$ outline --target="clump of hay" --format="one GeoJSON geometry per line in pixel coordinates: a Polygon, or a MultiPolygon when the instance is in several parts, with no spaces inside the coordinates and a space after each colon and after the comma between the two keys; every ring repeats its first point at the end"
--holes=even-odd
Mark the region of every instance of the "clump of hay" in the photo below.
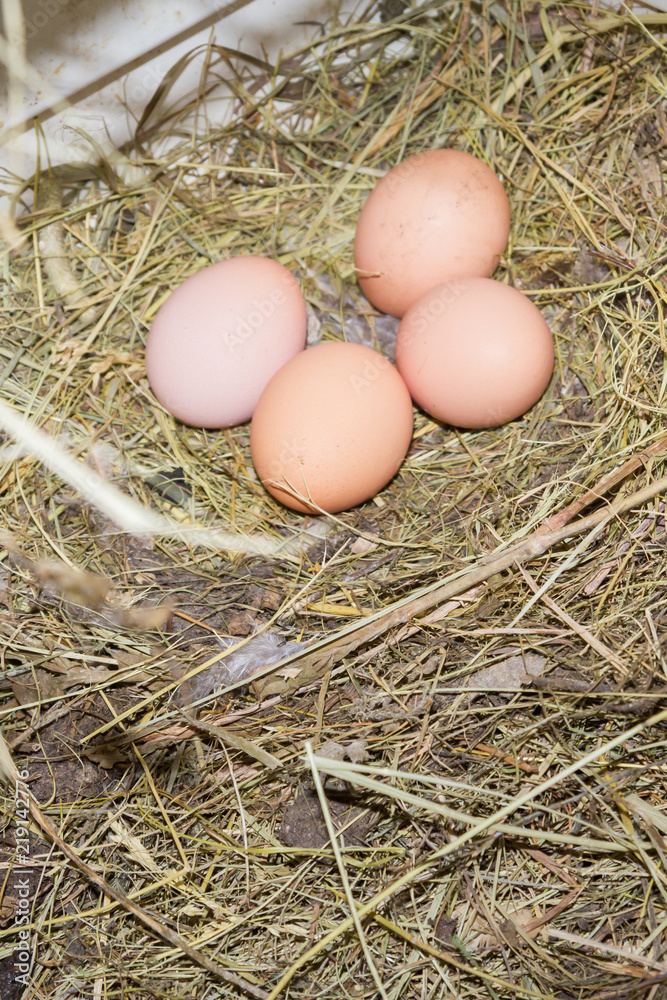
{"type": "MultiPolygon", "coordinates": [[[[665,120],[664,77],[665,14],[614,13],[577,4],[503,5],[371,3],[350,20],[326,22],[311,44],[267,67],[210,44],[202,59],[201,89],[178,106],[168,101],[173,72],[146,109],[130,148],[73,174],[45,171],[29,183],[37,202],[17,202],[16,223],[26,241],[4,256],[1,404],[45,436],[27,439],[6,421],[2,458],[4,541],[0,620],[5,650],[0,690],[4,737],[37,802],[31,879],[33,974],[42,994],[108,996],[317,996],[586,998],[659,997],[666,981],[664,861],[665,618],[665,354],[663,262],[665,120]],[[394,325],[371,310],[355,284],[351,246],[357,212],[376,179],[407,154],[445,144],[477,154],[505,180],[513,211],[511,243],[496,275],[532,297],[550,322],[558,350],[555,376],[544,398],[522,419],[488,432],[458,432],[417,413],[414,443],[401,472],[376,500],[326,521],[311,522],[268,497],[251,470],[247,426],[214,433],[179,426],[152,399],[143,372],[143,344],[151,319],[173,286],[207,263],[237,253],[268,253],[298,274],[311,311],[311,337],[361,340],[390,355],[394,325]],[[252,666],[231,684],[223,664],[260,633],[290,655],[252,666]],[[68,256],[67,289],[43,257],[43,232],[53,225],[68,256]],[[88,573],[110,584],[95,604],[61,582],[89,580],[88,573]],[[111,495],[147,519],[130,531],[111,495]],[[54,559],[70,570],[41,581],[36,568],[54,559]],[[123,181],[123,162],[138,168],[140,182],[123,181]],[[229,540],[262,540],[259,551],[229,540]]],[[[16,903],[9,874],[2,896],[1,976],[12,964],[16,903]]],[[[16,843],[9,789],[2,851],[8,865],[16,843]]]]}

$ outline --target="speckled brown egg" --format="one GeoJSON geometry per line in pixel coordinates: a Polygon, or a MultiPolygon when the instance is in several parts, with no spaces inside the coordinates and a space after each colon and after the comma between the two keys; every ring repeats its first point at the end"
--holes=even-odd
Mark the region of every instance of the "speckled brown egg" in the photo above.
{"type": "Polygon", "coordinates": [[[430,290],[408,309],[400,324],[396,344],[397,367],[416,403],[428,413],[445,423],[464,428],[484,428],[500,425],[520,416],[536,403],[549,383],[554,363],[554,348],[551,333],[541,312],[526,295],[512,287],[489,278],[467,278],[441,284],[430,290]]]}
{"type": "Polygon", "coordinates": [[[413,411],[409,392],[393,365],[384,356],[362,345],[327,341],[304,351],[286,364],[273,377],[260,397],[251,422],[251,455],[258,476],[269,492],[284,504],[300,512],[340,512],[372,498],[396,474],[409,448],[413,424],[413,411]]]}
{"type": "Polygon", "coordinates": [[[368,198],[359,216],[354,243],[354,257],[358,280],[364,294],[377,309],[400,318],[413,302],[435,285],[455,277],[491,275],[507,245],[510,223],[510,205],[502,183],[490,167],[473,155],[453,149],[434,149],[409,157],[393,168],[381,179],[368,198]]]}

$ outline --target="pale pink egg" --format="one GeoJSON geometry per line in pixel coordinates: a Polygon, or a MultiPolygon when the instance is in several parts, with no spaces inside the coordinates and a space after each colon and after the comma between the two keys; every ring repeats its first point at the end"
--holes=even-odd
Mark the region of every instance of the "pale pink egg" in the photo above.
{"type": "Polygon", "coordinates": [[[161,404],[178,420],[197,427],[217,428],[235,425],[250,419],[262,391],[272,376],[305,347],[307,321],[305,301],[296,278],[281,264],[268,258],[248,255],[232,258],[206,267],[184,281],[161,306],[149,331],[146,346],[146,368],[150,387],[161,404]]]}

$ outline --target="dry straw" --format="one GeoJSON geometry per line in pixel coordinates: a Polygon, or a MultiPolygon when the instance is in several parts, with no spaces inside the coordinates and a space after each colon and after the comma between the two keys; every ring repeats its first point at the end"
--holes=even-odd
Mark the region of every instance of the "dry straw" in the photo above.
{"type": "MultiPolygon", "coordinates": [[[[26,997],[351,997],[569,1000],[660,999],[667,987],[667,934],[665,736],[667,575],[664,278],[667,14],[566,3],[383,2],[313,25],[313,42],[271,64],[211,43],[179,61],[156,90],[123,151],[91,146],[90,162],[52,169],[41,137],[39,173],[13,187],[13,219],[3,221],[0,394],[2,513],[0,760],[7,785],[0,857],[0,994],[21,996],[12,974],[18,900],[12,882],[15,764],[32,790],[30,941],[34,956],[26,997]],[[359,339],[391,355],[393,323],[374,314],[356,287],[351,247],[358,210],[377,178],[406,154],[449,145],[481,156],[505,181],[513,210],[511,241],[496,276],[530,295],[552,325],[557,371],[543,399],[521,421],[483,432],[457,432],[416,413],[414,444],[399,474],[375,500],[335,518],[305,520],[267,495],[252,472],[247,426],[211,433],[178,425],[152,398],[143,371],[143,346],[151,320],[171,289],[207,263],[238,253],[271,254],[298,275],[311,311],[311,337],[359,339]],[[199,81],[189,98],[174,101],[171,87],[188,72],[199,81]],[[242,649],[248,654],[236,680],[224,669],[242,649]],[[99,578],[99,599],[87,601],[80,582],[99,578]],[[306,643],[281,657],[281,640],[306,643]]],[[[12,64],[15,88],[32,79],[17,53],[12,64]]]]}

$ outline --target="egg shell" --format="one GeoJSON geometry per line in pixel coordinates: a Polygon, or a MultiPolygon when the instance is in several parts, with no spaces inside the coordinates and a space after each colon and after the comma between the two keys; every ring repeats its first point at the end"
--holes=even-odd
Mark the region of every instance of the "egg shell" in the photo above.
{"type": "Polygon", "coordinates": [[[354,257],[358,280],[364,294],[377,309],[401,318],[413,302],[435,285],[455,277],[491,275],[507,245],[510,225],[510,205],[502,183],[489,167],[473,155],[453,149],[433,149],[407,158],[388,172],[371,192],[359,216],[354,243],[354,257]]]}
{"type": "Polygon", "coordinates": [[[217,428],[235,425],[250,419],[262,390],[275,372],[305,347],[307,321],[305,301],[295,277],[280,263],[265,257],[248,255],[229,259],[206,267],[184,281],[169,297],[159,310],[149,331],[146,346],[146,369],[150,387],[159,402],[180,421],[198,427],[217,428]]]}
{"type": "Polygon", "coordinates": [[[545,319],[531,300],[517,289],[489,278],[467,278],[444,283],[432,289],[410,307],[400,323],[396,344],[397,367],[416,403],[428,413],[444,423],[465,428],[483,428],[501,425],[521,415],[539,399],[550,381],[554,363],[553,340],[545,319]]]}
{"type": "Polygon", "coordinates": [[[384,356],[362,345],[338,342],[326,342],[310,348],[287,363],[270,381],[259,400],[252,420],[250,442],[253,462],[259,478],[273,496],[296,511],[334,513],[350,508],[374,496],[397,472],[410,444],[413,425],[413,410],[409,392],[393,365],[384,356]]]}

